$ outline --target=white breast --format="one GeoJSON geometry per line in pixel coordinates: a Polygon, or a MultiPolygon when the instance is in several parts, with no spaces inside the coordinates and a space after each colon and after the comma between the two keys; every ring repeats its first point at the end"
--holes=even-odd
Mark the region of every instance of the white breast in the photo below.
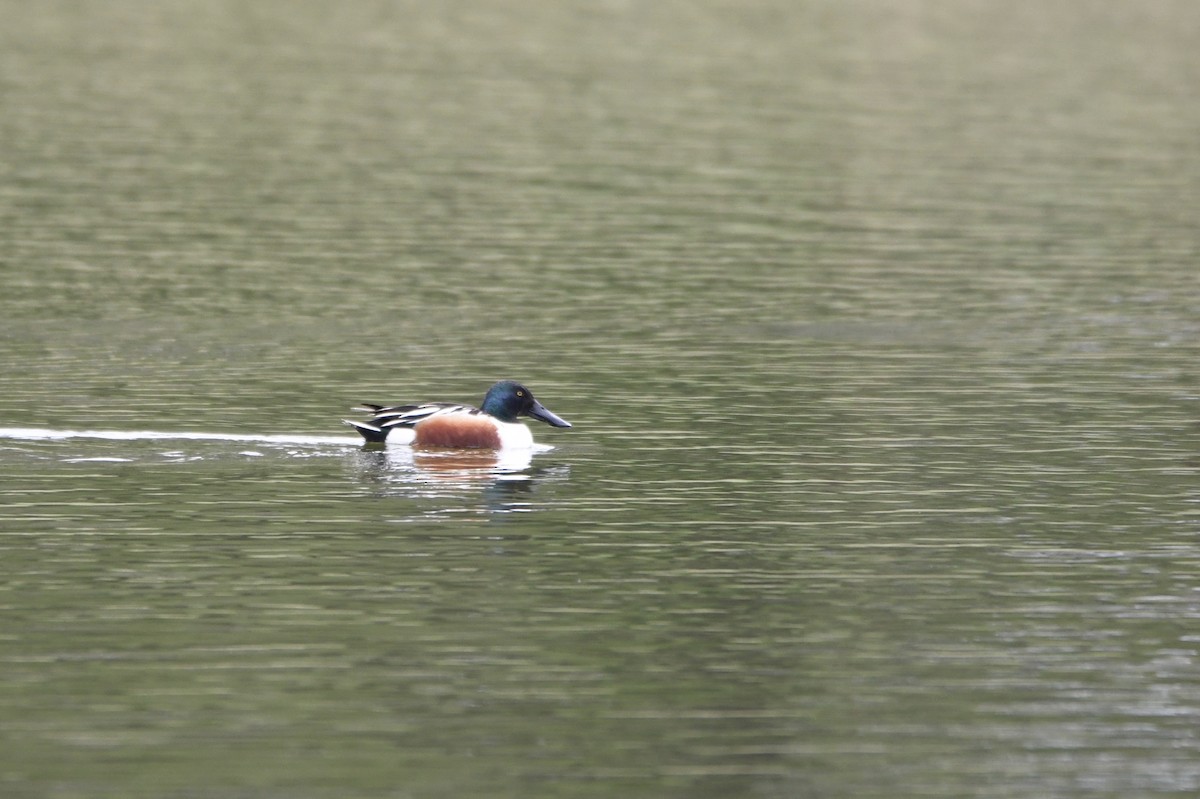
{"type": "Polygon", "coordinates": [[[523,423],[507,423],[499,422],[498,425],[501,444],[501,448],[528,449],[532,447],[534,443],[532,434],[529,428],[523,423]]]}

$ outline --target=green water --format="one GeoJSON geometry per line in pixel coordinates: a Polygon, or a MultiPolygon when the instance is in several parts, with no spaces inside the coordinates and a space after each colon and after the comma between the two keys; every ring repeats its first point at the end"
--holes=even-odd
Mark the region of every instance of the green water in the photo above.
{"type": "Polygon", "coordinates": [[[1200,53],[1194,45],[1200,6],[1181,0],[1133,4],[778,2],[516,3],[0,2],[0,777],[3,797],[252,797],[1191,797],[1200,792],[1200,272],[1200,53]],[[520,378],[573,429],[531,424],[544,449],[514,462],[361,449],[340,421],[356,402],[476,401],[498,377],[520,378]]]}

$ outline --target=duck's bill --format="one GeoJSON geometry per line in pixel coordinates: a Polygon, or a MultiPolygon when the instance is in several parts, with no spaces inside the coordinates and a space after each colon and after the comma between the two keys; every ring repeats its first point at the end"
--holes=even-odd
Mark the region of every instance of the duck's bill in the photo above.
{"type": "Polygon", "coordinates": [[[564,428],[570,428],[572,425],[546,408],[539,402],[534,400],[532,406],[526,414],[531,417],[555,427],[564,428]]]}

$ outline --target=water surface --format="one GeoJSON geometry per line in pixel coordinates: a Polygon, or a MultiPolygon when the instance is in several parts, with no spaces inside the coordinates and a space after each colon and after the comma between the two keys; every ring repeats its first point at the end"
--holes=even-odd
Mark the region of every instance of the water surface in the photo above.
{"type": "Polygon", "coordinates": [[[1186,797],[1200,792],[1200,588],[1198,192],[1196,7],[1178,0],[1137,5],[778,3],[407,4],[119,3],[0,5],[0,540],[0,792],[9,797],[793,796],[1186,797]],[[498,377],[520,378],[573,429],[532,425],[542,448],[515,456],[363,449],[340,420],[358,401],[476,401],[498,377]]]}

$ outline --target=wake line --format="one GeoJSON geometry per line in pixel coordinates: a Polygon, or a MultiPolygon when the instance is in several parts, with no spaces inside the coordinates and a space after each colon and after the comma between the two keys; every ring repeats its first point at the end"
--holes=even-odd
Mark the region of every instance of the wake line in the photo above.
{"type": "Polygon", "coordinates": [[[324,445],[360,445],[360,437],[342,436],[283,435],[255,434],[237,434],[193,432],[137,431],[72,430],[59,430],[43,428],[0,428],[0,439],[45,440],[61,440],[79,438],[130,441],[139,440],[200,440],[317,446],[324,445]]]}

